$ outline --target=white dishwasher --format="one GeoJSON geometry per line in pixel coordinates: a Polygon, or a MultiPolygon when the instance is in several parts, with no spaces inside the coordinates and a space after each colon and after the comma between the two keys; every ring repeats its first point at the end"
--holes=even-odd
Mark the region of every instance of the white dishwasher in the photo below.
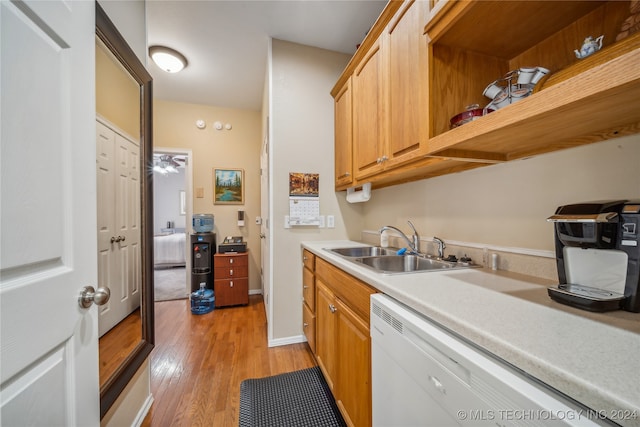
{"type": "Polygon", "coordinates": [[[374,427],[459,426],[585,426],[612,425],[606,420],[600,419],[595,412],[581,407],[548,388],[534,382],[504,363],[482,353],[408,307],[383,294],[376,294],[371,297],[372,398],[374,427]]]}

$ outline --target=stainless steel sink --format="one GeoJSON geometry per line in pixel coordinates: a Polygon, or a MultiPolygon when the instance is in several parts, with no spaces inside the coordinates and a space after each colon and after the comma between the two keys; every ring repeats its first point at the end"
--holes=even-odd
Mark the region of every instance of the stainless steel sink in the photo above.
{"type": "Polygon", "coordinates": [[[342,248],[326,249],[340,255],[347,257],[364,257],[377,256],[396,255],[398,249],[394,249],[371,246],[372,247],[354,247],[342,248]]]}
{"type": "Polygon", "coordinates": [[[407,255],[399,256],[377,256],[365,257],[354,259],[354,261],[384,273],[398,273],[427,271],[459,268],[463,267],[456,263],[433,259],[426,258],[414,255],[407,255]]]}
{"type": "Polygon", "coordinates": [[[438,258],[434,258],[424,255],[397,255],[398,248],[385,248],[373,246],[363,247],[327,248],[326,250],[342,256],[353,263],[361,265],[383,274],[390,274],[411,273],[450,270],[479,267],[478,265],[470,263],[454,262],[446,261],[438,258]]]}

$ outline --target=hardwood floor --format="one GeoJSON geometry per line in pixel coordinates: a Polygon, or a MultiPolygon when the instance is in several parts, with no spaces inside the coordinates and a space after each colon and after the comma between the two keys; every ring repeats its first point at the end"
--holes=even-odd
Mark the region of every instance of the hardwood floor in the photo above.
{"type": "Polygon", "coordinates": [[[140,310],[136,310],[115,326],[99,339],[99,371],[100,387],[104,386],[106,382],[136,346],[140,342],[141,336],[142,325],[141,321],[140,310]]]}
{"type": "Polygon", "coordinates": [[[151,369],[151,390],[154,397],[154,403],[141,426],[238,426],[240,383],[245,379],[269,376],[315,366],[315,361],[306,343],[267,348],[267,326],[262,295],[250,296],[248,306],[223,308],[204,315],[191,315],[188,300],[156,302],[155,307],[155,323],[156,345],[150,357],[151,369]]]}

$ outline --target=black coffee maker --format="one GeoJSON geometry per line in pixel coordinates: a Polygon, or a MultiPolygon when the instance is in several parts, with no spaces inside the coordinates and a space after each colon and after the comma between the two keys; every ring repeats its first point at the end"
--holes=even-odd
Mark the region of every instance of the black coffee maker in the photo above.
{"type": "Polygon", "coordinates": [[[554,215],[547,219],[554,223],[556,256],[559,280],[558,286],[548,288],[548,294],[554,301],[591,311],[607,311],[620,309],[640,313],[640,201],[612,200],[574,204],[559,207],[554,215]]]}

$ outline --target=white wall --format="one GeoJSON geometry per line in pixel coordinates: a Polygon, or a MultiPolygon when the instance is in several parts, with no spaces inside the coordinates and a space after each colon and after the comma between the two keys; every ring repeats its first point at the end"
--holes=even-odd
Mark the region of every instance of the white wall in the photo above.
{"type": "Polygon", "coordinates": [[[125,1],[117,0],[98,0],[98,2],[114,24],[122,36],[123,36],[142,64],[146,66],[148,57],[147,51],[146,13],[145,4],[145,0],[129,0],[125,1]]]}
{"type": "Polygon", "coordinates": [[[300,242],[306,240],[357,239],[362,228],[361,216],[362,206],[347,204],[344,197],[334,192],[334,127],[334,106],[330,92],[349,59],[348,55],[277,40],[272,40],[272,48],[270,76],[270,119],[272,168],[271,172],[272,188],[271,200],[273,216],[271,220],[272,236],[271,270],[272,274],[271,293],[272,317],[270,325],[272,334],[269,338],[270,345],[299,341],[302,337],[302,276],[300,242]],[[284,218],[289,212],[289,172],[320,173],[320,215],[335,215],[337,226],[333,229],[311,227],[284,229],[284,218]]]}
{"type": "Polygon", "coordinates": [[[364,229],[377,230],[383,225],[395,225],[408,232],[407,219],[411,219],[421,236],[427,237],[436,235],[442,239],[502,246],[546,250],[553,250],[553,227],[546,220],[560,205],[594,200],[640,198],[640,134],[543,155],[528,159],[501,164],[391,187],[374,190],[370,201],[364,204],[364,229]]]}
{"type": "MultiPolygon", "coordinates": [[[[259,159],[261,143],[261,133],[260,112],[254,111],[169,101],[155,99],[153,105],[153,122],[154,146],[160,151],[168,147],[178,151],[184,149],[192,154],[191,167],[194,191],[192,195],[193,213],[214,214],[214,229],[219,244],[224,236],[242,236],[249,250],[249,291],[254,293],[260,289],[260,228],[255,223],[254,218],[260,215],[260,172],[259,159]],[[213,195],[213,168],[243,169],[245,183],[243,204],[214,204],[213,195]],[[217,121],[232,125],[232,129],[216,130],[212,124],[217,121]],[[238,226],[237,215],[239,210],[245,211],[245,226],[238,226]],[[200,130],[196,125],[196,120],[204,120],[207,126],[200,130]]],[[[187,229],[191,231],[191,218],[186,218],[187,229]]]]}
{"type": "Polygon", "coordinates": [[[174,228],[185,228],[186,219],[184,214],[180,214],[180,192],[185,190],[185,168],[178,168],[178,173],[171,173],[164,175],[158,172],[154,172],[154,187],[153,191],[154,213],[154,234],[160,233],[162,228],[166,228],[168,220],[174,222],[174,228]]]}

